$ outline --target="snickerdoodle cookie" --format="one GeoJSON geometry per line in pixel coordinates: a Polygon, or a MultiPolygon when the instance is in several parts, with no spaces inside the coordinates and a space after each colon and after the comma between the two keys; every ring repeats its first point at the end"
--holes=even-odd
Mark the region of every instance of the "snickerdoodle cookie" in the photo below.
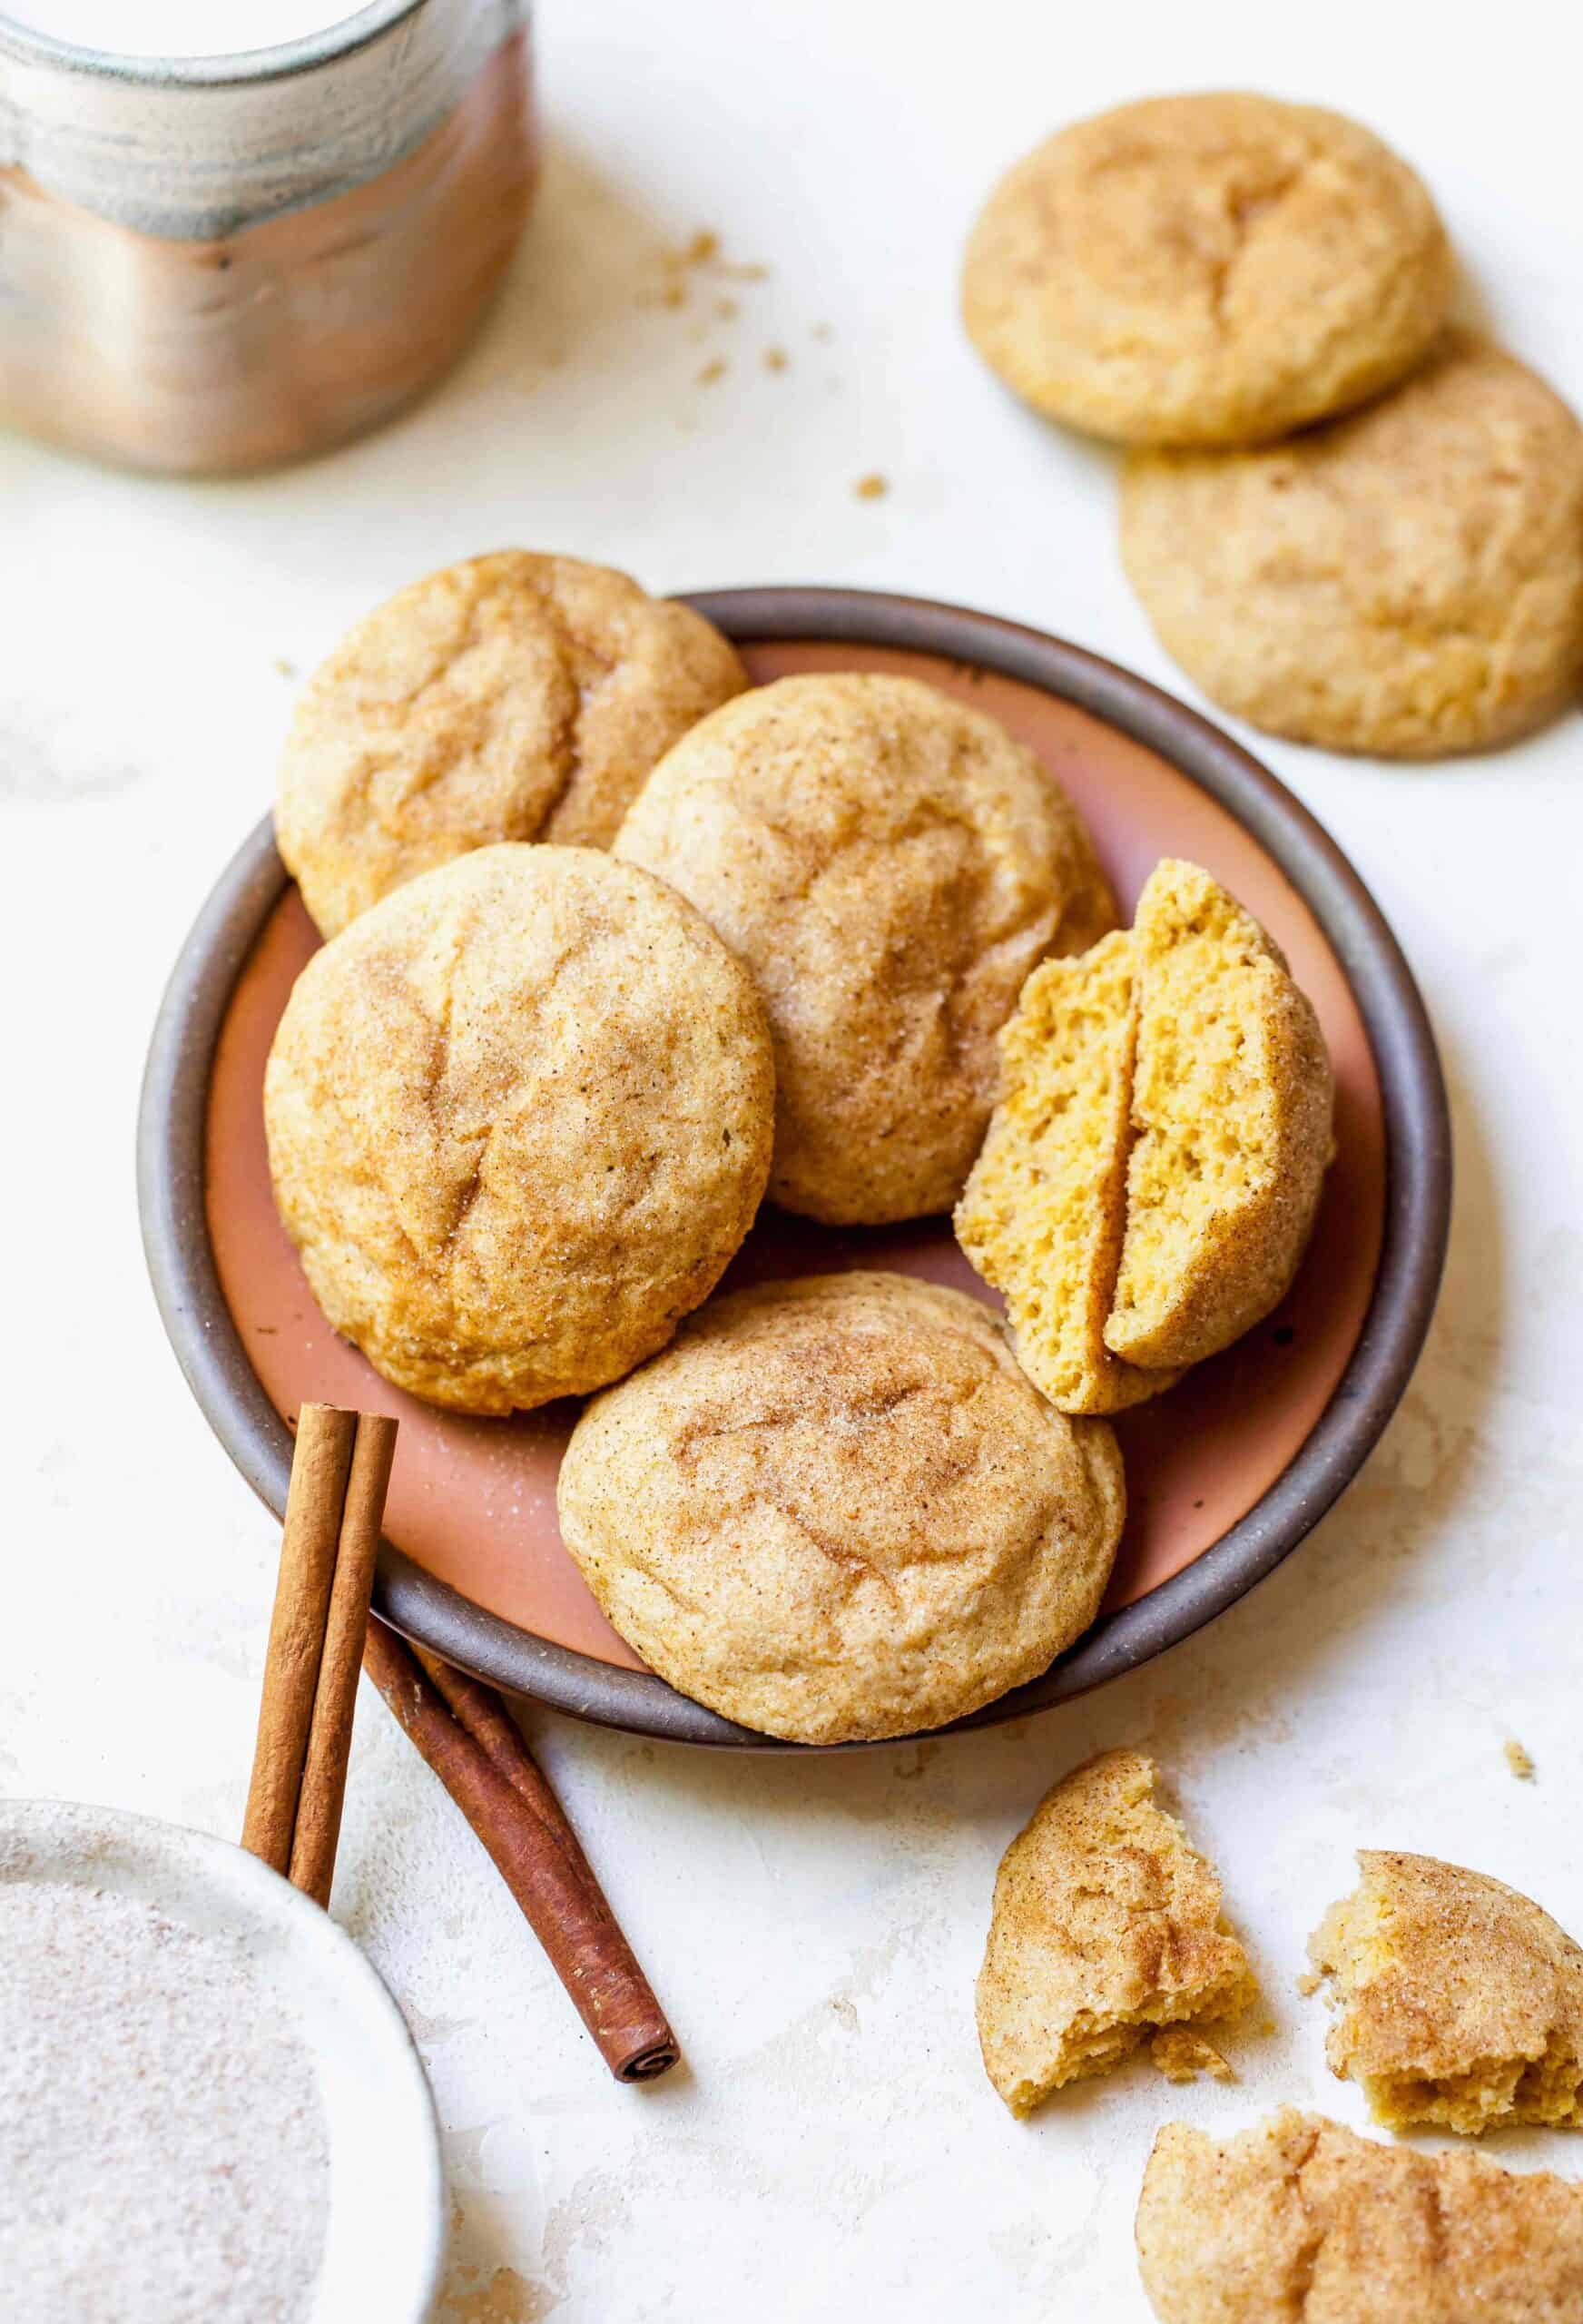
{"type": "Polygon", "coordinates": [[[995,1041],[1030,967],[1047,954],[1079,951],[1114,923],[1114,904],[1085,828],[1056,781],[994,720],[913,679],[872,673],[798,675],[756,690],[713,714],[668,753],[628,814],[615,852],[657,873],[691,900],[752,972],[765,998],[775,1040],[779,1100],[771,1197],[789,1208],[830,1222],[879,1224],[947,1210],[960,1191],[988,1118],[995,1081],[995,1041]]]}
{"type": "Polygon", "coordinates": [[[1108,1424],[1059,1416],[1021,1374],[989,1310],[965,1295],[895,1275],[859,1272],[759,1286],[720,1299],[689,1321],[669,1350],[586,1408],[559,1472],[562,1536],[615,1628],[674,1687],[727,1717],[779,1738],[818,1745],[903,1734],[960,1718],[1037,1674],[1093,1620],[1115,1556],[1126,1506],[1120,1457],[1108,1424]]]}
{"type": "Polygon", "coordinates": [[[709,1292],[745,1234],[765,1187],[772,1135],[773,1063],[762,1007],[746,974],[692,908],[646,874],[590,850],[501,843],[409,881],[316,953],[299,977],[275,1037],[264,1087],[270,1157],[278,1206],[325,1315],[388,1379],[430,1402],[477,1413],[501,1413],[605,1384],[654,1352],[709,1292]]]}
{"type": "Polygon", "coordinates": [[[484,844],[533,840],[605,847],[654,763],[698,718],[745,687],[747,677],[730,644],[689,607],[651,597],[626,575],[572,558],[509,551],[460,562],[408,587],[359,623],[311,678],[298,707],[280,772],[276,819],[279,848],[320,932],[330,936],[404,881],[484,844]]]}
{"type": "MultiPolygon", "coordinates": [[[[977,2018],[985,2069],[1012,2112],[1021,2117],[1067,2083],[1107,2071],[1158,2029],[1233,2019],[1245,2008],[1256,1990],[1246,1955],[1222,1919],[1219,1876],[1153,1797],[1155,1770],[1144,1754],[1113,1749],[1075,1769],[1051,1790],[1003,1858],[996,1882],[991,1925],[977,1990],[977,2018]]],[[[1167,2048],[1158,2063],[1174,2080],[1189,2072],[1189,2060],[1167,2048]]],[[[1222,2063],[1206,2043],[1197,2062],[1222,2063]]]]}
{"type": "Polygon", "coordinates": [[[1313,1008],[1291,978],[1283,954],[1252,916],[1201,868],[1169,858],[1155,868],[1138,900],[1132,935],[1140,991],[1125,1230],[1105,1346],[1131,1365],[1185,1366],[1220,1351],[1268,1314],[1286,1293],[1306,1247],[1332,1148],[1333,1072],[1313,1008]]]}
{"type": "Polygon", "coordinates": [[[1426,2154],[1367,2140],[1324,2118],[1286,2109],[1244,2133],[1222,2141],[1179,2122],[1159,2131],[1145,2174],[1135,2229],[1144,2284],[1161,2324],[1575,2324],[1583,2312],[1583,2189],[1547,2172],[1510,2172],[1475,2154],[1426,2154]]]}
{"type": "Polygon", "coordinates": [[[1217,445],[1262,441],[1359,403],[1402,378],[1423,355],[1444,319],[1452,278],[1449,245],[1432,202],[1416,175],[1373,134],[1339,114],[1248,93],[1186,94],[1133,103],[1067,128],[1021,161],[993,192],[968,241],[962,294],[967,328],[981,355],[1009,386],[1047,414],[1098,435],[1128,443],[1217,445]]]}
{"type": "Polygon", "coordinates": [[[1332,1075],[1317,1019],[1266,932],[1201,868],[1168,858],[1145,884],[1132,931],[1113,932],[1081,959],[1044,963],[1030,978],[1001,1040],[1001,1084],[988,1135],[954,1217],[958,1237],[973,1265],[1004,1295],[1018,1358],[1045,1394],[1069,1413],[1115,1412],[1171,1386],[1180,1370],[1229,1345],[1283,1296],[1307,1246],[1332,1147],[1332,1075]]]}
{"type": "Polygon", "coordinates": [[[1113,1355],[1104,1343],[1126,1232],[1127,1169],[1138,1016],[1136,947],[1130,933],[1117,931],[1077,959],[1046,961],[1027,979],[1015,1016],[1000,1034],[1001,1085],[988,1134],[955,1214],[955,1230],[964,1253],[985,1279],[1003,1292],[1018,1358],[1043,1393],[1067,1413],[1106,1413],[1125,1409],[1172,1385],[1176,1373],[1132,1365],[1113,1355]]]}
{"type": "Polygon", "coordinates": [[[1429,365],[1393,395],[1354,415],[1261,452],[1142,454],[1129,462],[1122,494],[1122,550],[1126,571],[1165,649],[1217,704],[1270,732],[1341,751],[1415,759],[1499,744],[1539,726],[1573,697],[1583,672],[1583,428],[1558,395],[1519,361],[1464,334],[1449,334],[1429,365]]]}
{"type": "Polygon", "coordinates": [[[1393,2130],[1431,2125],[1470,2134],[1512,2123],[1583,2129],[1583,1951],[1539,1905],[1491,1877],[1432,1858],[1394,1852],[1360,1851],[1361,1882],[1354,1893],[1332,1908],[1308,1946],[1315,1970],[1331,1980],[1340,2010],[1326,2047],[1336,2075],[1361,2083],[1376,2119],[1393,2130]]]}

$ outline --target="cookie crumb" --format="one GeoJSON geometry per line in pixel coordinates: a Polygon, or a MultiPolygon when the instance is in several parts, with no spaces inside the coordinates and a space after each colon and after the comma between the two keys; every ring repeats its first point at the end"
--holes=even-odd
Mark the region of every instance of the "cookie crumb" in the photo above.
{"type": "Polygon", "coordinates": [[[859,478],[853,488],[856,497],[866,500],[873,500],[885,497],[890,489],[888,478],[880,473],[870,472],[859,478]]]}
{"type": "Polygon", "coordinates": [[[276,656],[273,663],[274,669],[281,677],[293,678],[298,675],[298,665],[287,658],[276,656]]]}
{"type": "Polygon", "coordinates": [[[785,350],[779,346],[771,346],[764,350],[763,359],[764,368],[773,373],[784,372],[789,367],[789,358],[785,350]]]}
{"type": "Polygon", "coordinates": [[[1226,2059],[1203,2034],[1185,2024],[1171,2024],[1159,2028],[1149,2043],[1150,2061],[1165,2078],[1175,2084],[1195,2082],[1202,2072],[1219,2081],[1235,2081],[1234,2072],[1226,2059]]]}
{"type": "Polygon", "coordinates": [[[699,230],[676,255],[677,262],[685,267],[694,267],[708,264],[719,255],[720,241],[717,233],[710,230],[699,230]]]}
{"type": "Polygon", "coordinates": [[[724,359],[717,357],[706,363],[697,374],[695,384],[702,386],[713,384],[725,375],[728,368],[724,359]]]}
{"type": "Polygon", "coordinates": [[[811,325],[810,335],[814,340],[822,343],[827,343],[831,340],[834,335],[831,326],[824,321],[811,325]]]}
{"type": "Polygon", "coordinates": [[[716,300],[713,311],[718,320],[730,321],[737,318],[740,310],[739,303],[735,299],[726,297],[716,300]]]}
{"type": "Polygon", "coordinates": [[[1524,1746],[1515,1738],[1508,1738],[1503,1744],[1503,1752],[1510,1773],[1519,1780],[1530,1782],[1536,1778],[1536,1767],[1532,1757],[1524,1746]]]}
{"type": "Polygon", "coordinates": [[[1323,1980],[1319,1973],[1311,1969],[1302,1974],[1295,1981],[1298,1993],[1305,1998],[1311,1997],[1319,1991],[1323,1980]]]}

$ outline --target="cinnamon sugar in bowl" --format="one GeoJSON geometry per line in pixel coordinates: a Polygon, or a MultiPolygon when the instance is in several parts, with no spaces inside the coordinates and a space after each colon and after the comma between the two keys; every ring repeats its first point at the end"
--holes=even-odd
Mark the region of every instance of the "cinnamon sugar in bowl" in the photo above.
{"type": "Polygon", "coordinates": [[[55,36],[78,21],[68,0],[0,0],[0,423],[133,468],[196,474],[234,472],[301,458],[378,425],[432,385],[457,357],[497,288],[529,206],[535,162],[526,0],[379,0],[308,35],[234,54],[172,57],[113,54],[55,36]]]}

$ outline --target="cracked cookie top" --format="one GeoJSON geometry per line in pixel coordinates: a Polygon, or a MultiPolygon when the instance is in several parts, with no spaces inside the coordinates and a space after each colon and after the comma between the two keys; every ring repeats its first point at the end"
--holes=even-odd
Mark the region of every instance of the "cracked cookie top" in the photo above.
{"type": "Polygon", "coordinates": [[[403,590],[360,623],[309,681],[292,724],[280,773],[276,816],[279,848],[320,932],[330,936],[401,882],[482,845],[511,840],[606,847],[654,764],[701,716],[745,687],[747,677],[730,644],[688,606],[651,597],[625,574],[571,558],[508,550],[447,566],[403,590]]]}
{"type": "Polygon", "coordinates": [[[1039,1672],[1093,1620],[1114,1559],[1126,1506],[1120,1457],[1107,1423],[1057,1414],[1019,1371],[992,1313],[968,1295],[893,1274],[858,1271],[761,1286],[723,1298],[689,1322],[669,1350],[587,1407],[560,1469],[558,1501],[563,1537],[614,1626],[671,1685],[726,1716],[783,1739],[819,1744],[906,1734],[966,1715],[1039,1672]]]}
{"type": "Polygon", "coordinates": [[[1028,971],[1047,954],[1079,952],[1115,923],[1115,906],[1086,829],[1057,781],[997,721],[914,679],[870,672],[795,675],[756,689],[712,714],[666,756],[630,812],[615,848],[686,894],[752,972],[766,1000],[776,1047],[778,1115],[771,1196],[784,1207],[832,1223],[881,1224],[945,1211],[959,1194],[988,1123],[997,1079],[997,1039],[1028,971]]]}
{"type": "Polygon", "coordinates": [[[1201,445],[1262,441],[1356,404],[1401,379],[1425,352],[1444,320],[1452,281],[1449,245],[1434,206],[1415,173],[1368,130],[1332,112],[1244,92],[1168,96],[1126,105],[1067,127],[1017,164],[992,193],[969,239],[963,281],[964,321],[981,356],[1009,386],[1045,413],[1087,431],[1126,443],[1201,445]]]}
{"type": "Polygon", "coordinates": [[[1121,543],[1126,570],[1164,646],[1215,702],[1267,731],[1336,750],[1415,759],[1481,748],[1519,737],[1558,713],[1583,678],[1583,428],[1560,398],[1524,364],[1470,334],[1454,330],[1399,391],[1365,409],[1261,452],[1147,452],[1130,458],[1123,479],[1121,543]]]}
{"type": "Polygon", "coordinates": [[[313,957],[298,979],[277,1032],[265,1078],[266,1127],[276,1199],[320,1308],[388,1379],[427,1401],[477,1413],[503,1413],[605,1384],[654,1353],[711,1290],[750,1226],[766,1183],[773,1125],[773,1072],[768,1029],[752,981],[694,911],[647,874],[589,850],[502,843],[423,875],[372,908],[313,957]]]}
{"type": "Polygon", "coordinates": [[[1135,2229],[1143,2282],[1160,2324],[1571,2324],[1583,2311],[1583,2189],[1545,2171],[1510,2171],[1470,2153],[1424,2153],[1365,2140],[1325,2118],[1285,2109],[1245,2132],[1221,2141],[1179,2122],[1159,2131],[1145,2171],[1135,2229]]]}

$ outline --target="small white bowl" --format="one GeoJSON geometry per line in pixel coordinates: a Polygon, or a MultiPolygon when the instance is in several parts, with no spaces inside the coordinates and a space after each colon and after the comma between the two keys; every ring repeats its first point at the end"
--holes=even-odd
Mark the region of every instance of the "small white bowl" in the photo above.
{"type": "Polygon", "coordinates": [[[243,1945],[262,1989],[283,2005],[312,2059],[326,2125],[330,2181],[325,2245],[310,2324],[423,2324],[436,2298],[446,2239],[445,2191],[433,2099],[406,2025],[386,1986],[358,1946],[319,1906],[241,1848],[203,1834],[111,1808],[50,1801],[0,1802],[0,1879],[80,1884],[133,1896],[203,1934],[222,1934],[243,1945]]]}

